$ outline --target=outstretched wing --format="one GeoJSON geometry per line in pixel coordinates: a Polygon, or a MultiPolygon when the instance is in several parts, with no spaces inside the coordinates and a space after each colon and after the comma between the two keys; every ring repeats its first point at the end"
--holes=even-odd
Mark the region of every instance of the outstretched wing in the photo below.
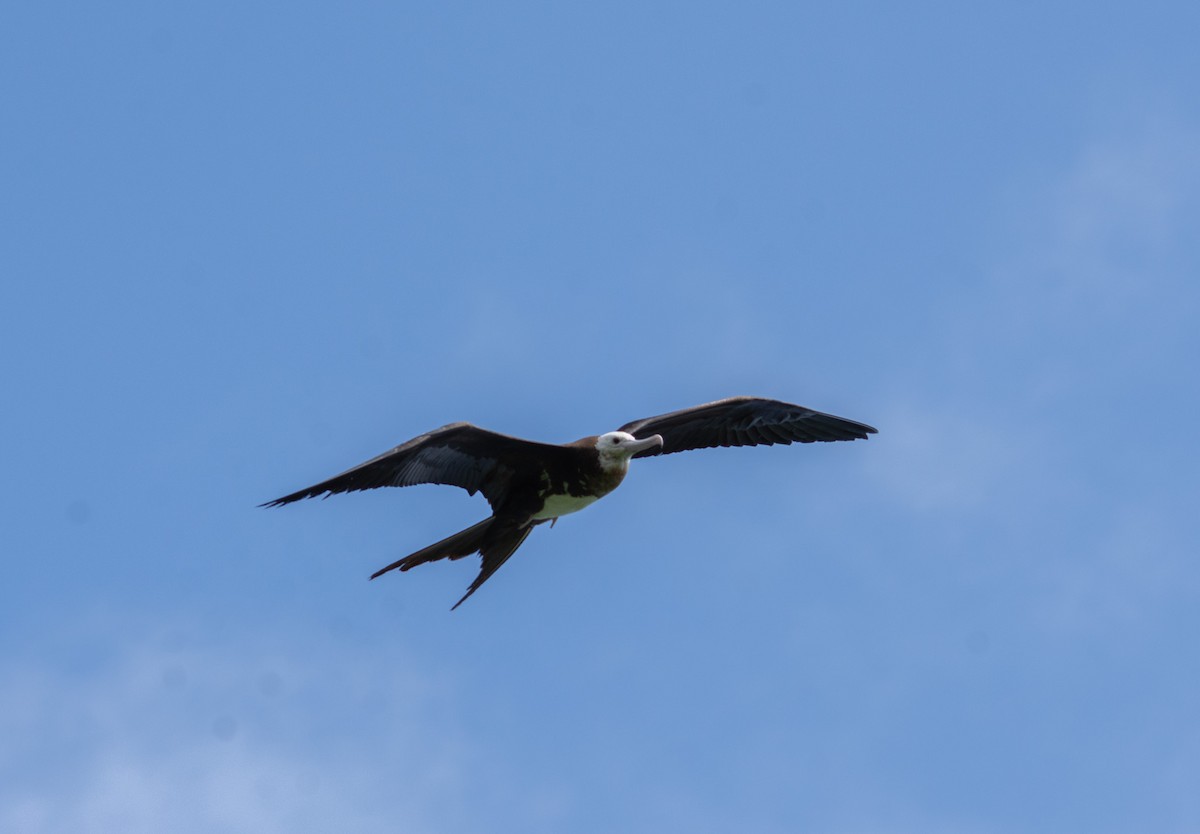
{"type": "Polygon", "coordinates": [[[644,457],[710,447],[766,445],[864,439],[877,430],[871,426],[820,412],[801,406],[773,400],[748,397],[734,397],[628,423],[620,429],[642,439],[658,433],[663,439],[663,446],[637,453],[634,457],[644,457]]]}
{"type": "Polygon", "coordinates": [[[390,486],[401,487],[422,484],[440,484],[460,487],[472,494],[482,492],[493,509],[503,504],[520,461],[530,456],[549,457],[561,453],[561,447],[528,441],[482,429],[469,423],[460,422],[447,425],[412,439],[391,450],[334,477],[262,505],[268,507],[279,506],[307,498],[390,486]]]}

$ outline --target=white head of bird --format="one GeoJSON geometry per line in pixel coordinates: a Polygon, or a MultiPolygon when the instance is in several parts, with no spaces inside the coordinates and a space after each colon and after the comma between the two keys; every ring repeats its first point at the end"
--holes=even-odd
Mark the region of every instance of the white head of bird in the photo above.
{"type": "Polygon", "coordinates": [[[627,468],[630,458],[637,453],[648,449],[662,446],[663,440],[661,436],[656,435],[640,440],[636,438],[630,433],[621,431],[613,431],[601,435],[596,439],[595,447],[599,455],[601,466],[606,469],[619,468],[623,470],[627,468]]]}

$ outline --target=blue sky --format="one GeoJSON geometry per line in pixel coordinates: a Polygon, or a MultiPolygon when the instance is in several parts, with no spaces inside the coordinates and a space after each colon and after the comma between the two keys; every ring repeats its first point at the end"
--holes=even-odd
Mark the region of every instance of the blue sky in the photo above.
{"type": "Polygon", "coordinates": [[[28,4],[10,11],[0,36],[0,215],[4,567],[0,609],[0,823],[2,831],[825,832],[831,834],[1194,831],[1200,826],[1200,693],[1196,356],[1200,356],[1200,64],[1196,4],[442,4],[28,4]],[[442,563],[368,584],[371,571],[483,517],[485,502],[446,487],[388,490],[263,511],[256,504],[329,476],[422,431],[458,419],[538,440],[567,441],[652,414],[741,393],[778,397],[877,425],[869,443],[713,451],[638,462],[618,493],[532,538],[476,596],[451,614],[476,565],[442,563]]]}

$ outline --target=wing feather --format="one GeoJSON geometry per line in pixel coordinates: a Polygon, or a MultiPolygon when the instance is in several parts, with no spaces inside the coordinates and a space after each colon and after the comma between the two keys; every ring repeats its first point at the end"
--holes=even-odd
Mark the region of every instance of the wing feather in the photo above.
{"type": "Polygon", "coordinates": [[[663,437],[663,448],[647,450],[635,456],[642,457],[720,446],[766,445],[865,439],[877,430],[868,425],[781,401],[748,397],[734,397],[628,423],[620,429],[641,438],[657,434],[663,437]]]}
{"type": "Polygon", "coordinates": [[[471,424],[459,422],[447,425],[412,439],[378,456],[329,479],[264,504],[269,507],[284,505],[302,499],[390,486],[401,487],[423,484],[440,484],[460,487],[472,494],[482,492],[493,509],[503,504],[514,476],[521,464],[532,456],[551,456],[562,453],[562,447],[529,441],[485,430],[471,424]]]}

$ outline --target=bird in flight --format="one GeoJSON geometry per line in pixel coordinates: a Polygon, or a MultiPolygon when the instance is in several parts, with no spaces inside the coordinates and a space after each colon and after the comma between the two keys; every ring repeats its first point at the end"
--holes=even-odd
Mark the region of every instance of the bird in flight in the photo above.
{"type": "Polygon", "coordinates": [[[536,526],[582,509],[614,490],[624,479],[631,459],[713,447],[769,445],[865,439],[877,429],[864,424],[785,402],[751,397],[734,397],[628,423],[617,430],[560,445],[534,442],[486,430],[466,422],[451,423],[410,440],[339,475],[261,505],[272,508],[304,499],[389,486],[401,487],[422,484],[453,485],[485,496],[492,510],[491,517],[375,571],[371,579],[398,568],[401,572],[431,561],[463,558],[479,552],[482,570],[452,610],[458,607],[504,564],[536,526]]]}

